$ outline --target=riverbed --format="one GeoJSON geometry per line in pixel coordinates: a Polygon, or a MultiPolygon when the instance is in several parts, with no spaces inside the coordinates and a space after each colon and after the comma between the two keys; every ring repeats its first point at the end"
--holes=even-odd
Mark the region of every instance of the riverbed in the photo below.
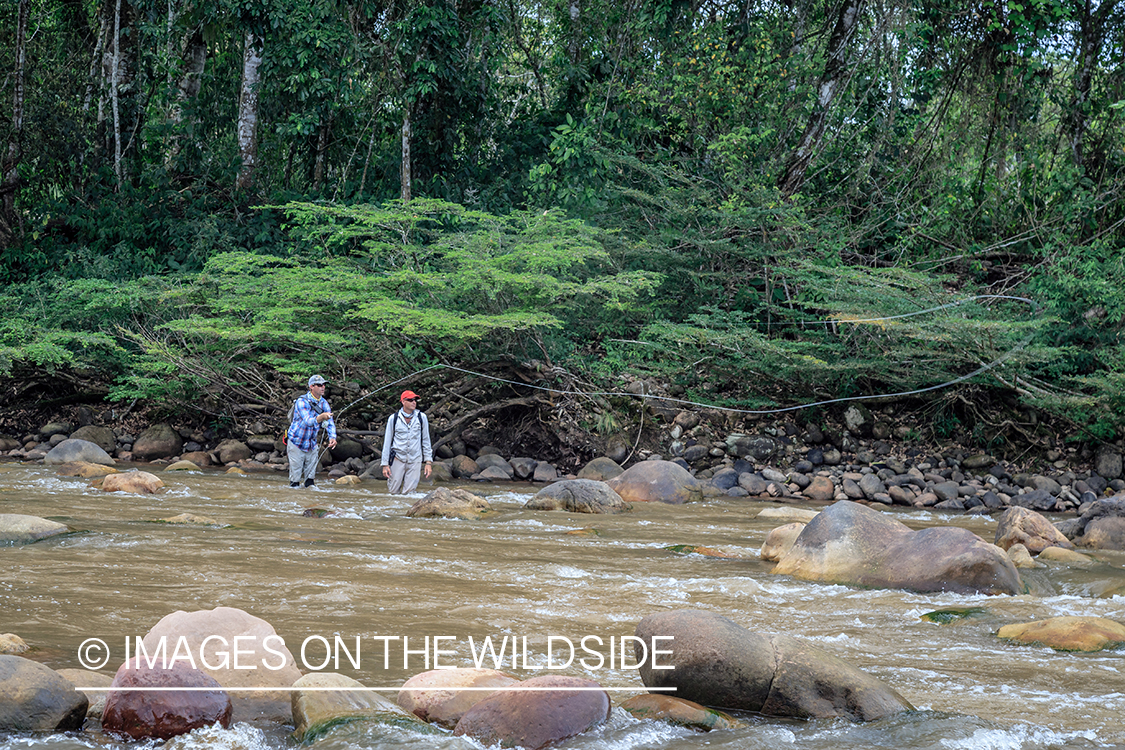
{"type": "MultiPolygon", "coordinates": [[[[606,686],[615,704],[645,691],[635,668],[610,660],[609,643],[633,634],[637,622],[649,613],[691,608],[719,613],[753,631],[804,638],[888,683],[919,711],[861,726],[842,721],[793,721],[746,715],[741,729],[705,734],[631,717],[616,707],[604,728],[567,742],[564,747],[600,750],[731,748],[1071,748],[1125,746],[1125,649],[1080,655],[1006,643],[994,635],[1001,625],[1063,615],[1090,615],[1125,621],[1125,597],[1102,595],[1125,582],[1125,554],[1101,552],[1088,568],[1057,564],[1024,574],[1036,595],[990,597],[857,589],[776,577],[757,554],[768,532],[785,521],[757,517],[774,503],[722,497],[688,505],[638,504],[627,514],[602,516],[522,510],[536,488],[528,484],[477,484],[464,487],[487,498],[497,512],[485,520],[413,519],[404,515],[423,490],[408,497],[386,495],[384,481],[340,487],[322,479],[316,489],[290,490],[283,474],[158,473],[168,486],[160,495],[107,494],[89,487],[89,480],[59,476],[47,465],[0,463],[0,512],[36,515],[66,523],[77,532],[26,546],[0,548],[0,632],[15,632],[36,649],[27,655],[54,668],[80,668],[79,646],[92,637],[102,639],[111,653],[107,674],[121,664],[127,639],[142,636],[166,614],[225,606],[240,608],[271,623],[306,673],[320,668],[345,674],[394,699],[403,680],[426,669],[436,641],[442,665],[474,667],[484,638],[519,643],[525,660],[504,658],[502,669],[520,679],[545,674],[548,637],[553,637],[552,667],[565,661],[567,642],[576,645],[576,659],[552,672],[586,677],[606,686]],[[984,612],[943,625],[921,619],[924,613],[951,607],[980,607],[984,612]],[[183,512],[210,517],[215,526],[158,523],[183,512]],[[735,556],[726,558],[669,551],[672,545],[698,545],[735,556]],[[323,646],[347,645],[337,669],[323,646]],[[302,515],[310,506],[333,512],[321,518],[302,515]],[[401,638],[420,652],[404,657],[401,638]],[[582,640],[604,659],[579,649],[582,640]]],[[[208,729],[168,742],[166,748],[291,748],[290,726],[237,724],[228,730],[208,729]]],[[[414,734],[402,729],[351,730],[319,741],[317,748],[379,750],[406,747],[477,748],[469,739],[414,734]]],[[[98,732],[54,736],[0,735],[0,750],[130,747],[98,732]]],[[[992,542],[996,523],[993,518],[885,508],[911,527],[960,525],[992,542]]]]}

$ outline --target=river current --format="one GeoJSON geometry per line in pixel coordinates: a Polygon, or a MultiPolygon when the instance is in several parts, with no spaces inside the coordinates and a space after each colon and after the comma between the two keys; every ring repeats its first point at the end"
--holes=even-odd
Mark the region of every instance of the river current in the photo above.
{"type": "MultiPolygon", "coordinates": [[[[554,672],[593,679],[608,688],[615,704],[644,691],[636,670],[609,660],[609,643],[632,635],[639,619],[653,612],[692,608],[718,613],[753,631],[803,638],[885,681],[919,710],[870,724],[741,716],[744,728],[707,734],[633,718],[616,706],[606,726],[564,744],[582,750],[807,748],[986,749],[1125,747],[1125,650],[1067,654],[1004,642],[994,636],[1001,625],[1063,615],[1090,615],[1125,621],[1125,597],[1103,595],[1125,582],[1125,553],[1097,553],[1098,562],[1086,567],[1049,563],[1047,568],[1021,572],[1036,594],[992,597],[858,589],[776,577],[757,554],[769,530],[785,522],[757,516],[773,503],[723,497],[683,506],[640,504],[627,514],[604,516],[522,510],[536,489],[527,484],[465,486],[487,498],[497,512],[486,520],[411,519],[404,513],[425,492],[388,497],[383,482],[292,490],[282,474],[158,473],[168,488],[158,495],[108,494],[89,487],[89,480],[59,477],[51,466],[4,462],[0,467],[0,512],[29,514],[64,522],[78,532],[25,546],[0,547],[0,633],[17,633],[35,649],[26,655],[53,668],[81,668],[79,646],[90,637],[104,640],[113,656],[102,671],[111,674],[124,659],[125,645],[172,611],[236,607],[271,622],[306,674],[321,666],[338,636],[355,659],[325,665],[393,698],[404,680],[427,669],[422,653],[403,656],[401,638],[420,651],[428,638],[441,637],[442,665],[472,667],[483,639],[520,644],[520,659],[505,658],[502,669],[520,679],[554,672]],[[924,613],[951,607],[980,607],[979,615],[940,625],[921,618],[924,613]],[[568,640],[580,657],[561,670],[544,669],[548,636],[554,636],[553,665],[563,662],[568,640]],[[186,512],[215,519],[218,525],[167,524],[157,521],[186,512]],[[724,558],[670,551],[672,545],[700,545],[738,557],[724,558]],[[313,506],[334,511],[321,519],[302,514],[313,506]],[[586,637],[604,663],[579,648],[586,637]]],[[[471,739],[415,734],[402,729],[352,728],[317,741],[317,749],[479,748],[471,739]]],[[[227,730],[212,728],[171,740],[164,747],[269,750],[292,747],[291,727],[240,723],[227,730]]],[[[97,732],[54,735],[0,734],[0,750],[134,747],[97,732]]],[[[992,542],[996,519],[926,511],[883,509],[913,528],[960,525],[992,542]]]]}

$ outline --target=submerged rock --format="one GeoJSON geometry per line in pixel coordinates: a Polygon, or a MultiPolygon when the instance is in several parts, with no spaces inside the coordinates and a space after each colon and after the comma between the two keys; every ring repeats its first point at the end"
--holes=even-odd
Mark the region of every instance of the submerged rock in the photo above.
{"type": "Polygon", "coordinates": [[[16,514],[0,514],[0,545],[26,544],[70,532],[69,527],[64,524],[30,515],[16,514]]]}
{"type": "Polygon", "coordinates": [[[359,682],[347,676],[331,673],[313,673],[302,677],[293,684],[293,688],[301,688],[292,692],[291,707],[294,726],[294,736],[299,742],[310,743],[336,727],[355,722],[366,722],[411,728],[416,731],[429,731],[429,726],[401,707],[375,692],[369,691],[359,682]]]}
{"type": "Polygon", "coordinates": [[[737,728],[743,724],[723,712],[703,706],[692,701],[663,694],[645,694],[632,697],[621,704],[621,708],[636,718],[662,721],[679,726],[683,726],[698,731],[724,730],[737,728]]]}
{"type": "Polygon", "coordinates": [[[878,588],[899,588],[921,592],[946,591],[965,593],[1022,594],[1023,586],[1018,572],[1003,550],[965,529],[954,527],[936,527],[915,531],[882,513],[849,501],[840,501],[820,512],[799,535],[791,549],[782,556],[773,572],[791,575],[799,579],[878,588]]]}
{"type": "Polygon", "coordinates": [[[1096,651],[1125,644],[1125,625],[1113,620],[1097,617],[1062,616],[1028,623],[1006,625],[1000,628],[997,634],[1000,638],[1012,640],[1026,644],[1043,645],[1059,651],[1096,651]]]}
{"type": "Polygon", "coordinates": [[[649,615],[640,621],[635,634],[643,642],[668,653],[644,660],[641,645],[636,645],[636,659],[642,664],[638,672],[648,688],[676,688],[676,697],[708,706],[758,712],[765,715],[804,718],[843,718],[855,721],[872,721],[914,708],[898,693],[875,678],[815,646],[787,636],[767,636],[753,632],[720,615],[699,610],[683,610],[649,615]],[[672,668],[654,669],[653,661],[659,666],[672,668]],[[652,641],[658,636],[672,639],[652,641]]]}
{"type": "Polygon", "coordinates": [[[131,471],[121,473],[111,474],[104,477],[100,484],[100,488],[106,492],[114,492],[119,491],[137,494],[153,494],[165,486],[162,480],[149,472],[139,471],[131,471]]]}

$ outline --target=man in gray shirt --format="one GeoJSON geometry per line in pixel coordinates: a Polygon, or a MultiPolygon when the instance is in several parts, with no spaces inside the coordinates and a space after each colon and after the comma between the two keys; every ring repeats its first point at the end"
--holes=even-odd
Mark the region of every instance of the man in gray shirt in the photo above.
{"type": "Polygon", "coordinates": [[[432,470],[432,451],[427,418],[425,414],[417,409],[417,394],[407,389],[400,396],[402,407],[388,419],[381,456],[382,472],[388,483],[388,493],[393,494],[406,494],[416,490],[421,475],[428,479],[432,470]]]}

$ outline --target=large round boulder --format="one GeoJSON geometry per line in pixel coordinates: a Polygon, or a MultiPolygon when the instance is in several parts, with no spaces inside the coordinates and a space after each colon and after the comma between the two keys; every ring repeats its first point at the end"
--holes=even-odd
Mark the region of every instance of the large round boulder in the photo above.
{"type": "Polygon", "coordinates": [[[477,703],[462,716],[454,730],[454,735],[471,737],[484,745],[518,746],[527,750],[536,750],[583,733],[605,722],[608,718],[611,706],[608,694],[603,690],[553,690],[549,688],[599,688],[598,683],[578,677],[558,675],[532,677],[518,686],[525,689],[498,692],[477,703]]]}
{"type": "Polygon", "coordinates": [[[338,726],[359,722],[385,724],[423,732],[430,730],[429,726],[395,703],[370,690],[352,678],[335,673],[313,673],[302,677],[294,683],[291,702],[295,739],[307,745],[338,726]]]}
{"type": "Polygon", "coordinates": [[[82,462],[105,465],[111,465],[115,463],[114,459],[104,450],[96,444],[86,440],[70,438],[62,441],[50,450],[44,458],[44,464],[64,464],[72,462],[82,462]]]}
{"type": "Polygon", "coordinates": [[[604,482],[590,479],[573,479],[560,481],[543,488],[525,504],[524,508],[530,510],[559,510],[578,513],[605,514],[613,514],[628,511],[629,507],[616,492],[604,482]]]}
{"type": "Polygon", "coordinates": [[[133,739],[157,738],[168,739],[217,722],[224,727],[230,727],[232,710],[230,697],[213,678],[184,661],[134,657],[122,665],[116,673],[102,713],[102,729],[111,734],[128,736],[133,739]],[[211,688],[203,690],[151,690],[151,688],[211,688]]]}
{"type": "Polygon", "coordinates": [[[85,425],[80,427],[74,432],[69,435],[70,439],[79,439],[91,442],[97,445],[108,454],[112,454],[116,448],[116,439],[112,430],[108,427],[93,425],[85,425]]]}
{"type": "Polygon", "coordinates": [[[468,478],[480,472],[480,468],[474,460],[465,455],[458,455],[453,458],[451,462],[451,470],[454,478],[468,478]]]}
{"type": "Polygon", "coordinates": [[[954,527],[935,527],[916,531],[880,512],[849,501],[840,501],[823,510],[807,524],[792,546],[780,559],[773,573],[792,575],[799,579],[876,588],[898,588],[921,592],[947,591],[960,593],[1021,594],[1023,587],[1018,571],[1002,549],[985,541],[966,529],[954,527]]]}
{"type": "Polygon", "coordinates": [[[496,478],[511,479],[514,475],[514,470],[510,463],[499,455],[488,453],[489,454],[479,454],[475,461],[479,469],[478,473],[482,473],[486,471],[490,468],[500,472],[502,476],[492,475],[496,478]]]}
{"type": "Polygon", "coordinates": [[[261,719],[289,723],[292,718],[289,696],[272,688],[290,688],[301,676],[295,661],[282,639],[268,622],[237,608],[219,607],[212,610],[178,611],[165,616],[144,636],[143,643],[147,654],[156,654],[163,640],[166,653],[171,657],[179,647],[195,656],[197,666],[211,676],[224,688],[239,688],[232,695],[234,721],[245,721],[261,719]],[[237,637],[238,657],[234,654],[237,637]]]}
{"type": "Polygon", "coordinates": [[[250,458],[253,454],[252,449],[244,443],[235,439],[229,439],[221,441],[216,447],[215,451],[218,455],[220,462],[224,464],[236,463],[250,458]]]}
{"type": "Polygon", "coordinates": [[[172,457],[180,454],[183,446],[183,440],[179,433],[166,423],[159,423],[149,427],[139,435],[133,444],[131,453],[134,459],[140,461],[150,461],[154,459],[172,457]]]}
{"type": "Polygon", "coordinates": [[[797,538],[805,528],[806,523],[794,522],[773,529],[769,532],[759,552],[761,560],[776,562],[780,560],[783,555],[791,549],[797,538]]]}
{"type": "Polygon", "coordinates": [[[1061,616],[1028,623],[1011,624],[1001,627],[997,633],[998,637],[1026,644],[1041,645],[1060,651],[1096,651],[1125,644],[1125,624],[1105,618],[1084,616],[1061,616]]]}
{"type": "Polygon", "coordinates": [[[64,524],[30,515],[14,514],[0,514],[0,545],[26,544],[69,532],[69,527],[64,524]]]}
{"type": "Polygon", "coordinates": [[[675,688],[675,696],[707,706],[757,712],[765,715],[804,718],[843,718],[855,721],[871,721],[914,709],[900,694],[877,679],[817,647],[785,635],[768,636],[749,631],[725,617],[701,610],[681,610],[650,615],[639,621],[635,635],[645,644],[648,654],[635,642],[635,653],[642,682],[649,688],[675,688]]]}
{"type": "Polygon", "coordinates": [[[612,489],[627,503],[640,502],[661,502],[669,504],[681,504],[687,502],[702,500],[702,484],[685,469],[673,462],[660,460],[644,461],[634,465],[618,476],[605,482],[612,489]]]}
{"type": "Polygon", "coordinates": [[[148,472],[136,471],[123,472],[106,475],[99,485],[104,492],[114,492],[118,491],[137,494],[153,494],[165,486],[163,480],[148,472]]]}
{"type": "Polygon", "coordinates": [[[577,477],[583,479],[602,481],[606,481],[622,474],[624,470],[618,463],[606,456],[601,456],[593,459],[589,462],[578,472],[577,477]]]}
{"type": "Polygon", "coordinates": [[[0,654],[0,732],[60,732],[80,729],[85,719],[88,705],[88,697],[74,689],[74,685],[45,665],[19,656],[0,654]]]}
{"type": "Polygon", "coordinates": [[[472,520],[483,517],[492,510],[488,501],[464,489],[439,487],[414,503],[405,516],[418,518],[439,517],[472,520]]]}
{"type": "Polygon", "coordinates": [[[1052,523],[1039,513],[1022,507],[1011,506],[999,516],[995,537],[995,544],[1005,550],[1016,544],[1021,544],[1026,547],[1029,553],[1035,555],[1052,546],[1057,546],[1072,550],[1075,546],[1052,523]]]}
{"type": "Polygon", "coordinates": [[[504,688],[521,683],[518,679],[497,670],[480,668],[458,668],[427,671],[409,678],[403,685],[397,697],[397,704],[422,720],[450,729],[454,728],[463,715],[476,704],[495,693],[486,688],[504,688]]]}

